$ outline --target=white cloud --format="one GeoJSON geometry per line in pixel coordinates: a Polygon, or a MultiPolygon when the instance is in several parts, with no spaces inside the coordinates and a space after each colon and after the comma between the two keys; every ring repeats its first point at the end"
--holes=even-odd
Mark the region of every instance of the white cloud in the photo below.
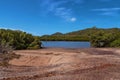
{"type": "Polygon", "coordinates": [[[77,19],[74,17],[70,19],[71,22],[75,22],[77,19]]]}

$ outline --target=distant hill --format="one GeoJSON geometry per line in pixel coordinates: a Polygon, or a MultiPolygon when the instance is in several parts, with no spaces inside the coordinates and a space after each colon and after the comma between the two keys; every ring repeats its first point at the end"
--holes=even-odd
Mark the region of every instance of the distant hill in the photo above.
{"type": "Polygon", "coordinates": [[[59,32],[55,32],[57,33],[52,34],[52,36],[57,35],[63,35],[63,33],[59,32]]]}
{"type": "Polygon", "coordinates": [[[47,41],[45,40],[50,41],[90,41],[90,37],[100,31],[103,31],[105,33],[114,33],[112,34],[119,33],[120,31],[120,29],[118,28],[103,29],[102,28],[91,27],[93,28],[89,28],[82,30],[75,31],[64,34],[60,32],[57,32],[51,35],[47,35],[41,36],[41,40],[45,41],[43,40],[47,41]]]}

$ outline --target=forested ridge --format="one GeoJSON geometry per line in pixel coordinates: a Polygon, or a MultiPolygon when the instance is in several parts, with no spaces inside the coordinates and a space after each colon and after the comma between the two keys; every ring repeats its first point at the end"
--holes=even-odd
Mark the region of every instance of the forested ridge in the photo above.
{"type": "Polygon", "coordinates": [[[44,41],[87,41],[91,42],[91,46],[96,47],[120,47],[120,28],[113,28],[105,29],[94,27],[90,28],[89,28],[82,30],[70,32],[65,34],[58,32],[51,35],[45,35],[41,36],[41,40],[44,41]]]}

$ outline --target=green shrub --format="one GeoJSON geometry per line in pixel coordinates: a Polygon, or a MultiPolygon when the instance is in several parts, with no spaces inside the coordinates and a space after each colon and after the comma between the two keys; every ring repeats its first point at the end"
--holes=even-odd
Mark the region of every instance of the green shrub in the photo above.
{"type": "MultiPolygon", "coordinates": [[[[32,47],[40,45],[41,46],[40,42],[40,38],[36,36],[32,36],[34,35],[21,31],[17,30],[1,29],[0,30],[0,46],[2,44],[6,44],[6,42],[9,46],[13,46],[11,47],[18,50],[24,49],[28,49],[28,47],[32,47]]],[[[40,46],[39,48],[41,48],[40,46]]]]}
{"type": "Polygon", "coordinates": [[[41,44],[42,44],[40,41],[39,37],[35,37],[34,41],[29,45],[27,49],[40,49],[41,48],[41,44]]]}
{"type": "Polygon", "coordinates": [[[112,47],[120,47],[120,38],[118,39],[113,41],[110,45],[112,47]]]}

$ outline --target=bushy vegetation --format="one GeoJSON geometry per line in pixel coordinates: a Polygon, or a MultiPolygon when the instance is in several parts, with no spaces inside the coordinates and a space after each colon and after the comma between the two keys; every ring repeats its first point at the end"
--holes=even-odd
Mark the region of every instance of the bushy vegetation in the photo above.
{"type": "Polygon", "coordinates": [[[97,33],[92,34],[90,40],[92,46],[95,47],[120,47],[120,29],[116,28],[111,28],[113,29],[99,29],[95,32],[97,33]]]}
{"type": "Polygon", "coordinates": [[[87,41],[91,42],[91,46],[96,47],[120,47],[120,30],[119,28],[103,29],[98,28],[94,27],[90,28],[84,30],[76,31],[64,34],[58,32],[54,34],[50,35],[45,35],[41,37],[41,40],[46,41],[87,41]]]}
{"type": "Polygon", "coordinates": [[[120,38],[115,40],[111,43],[110,42],[110,46],[113,47],[120,47],[120,38]]]}
{"type": "Polygon", "coordinates": [[[4,29],[0,29],[0,45],[8,45],[12,47],[14,49],[20,50],[21,49],[36,49],[41,48],[41,45],[40,38],[36,36],[34,36],[31,34],[29,34],[25,32],[17,30],[12,30],[6,29],[8,30],[4,29]]]}

